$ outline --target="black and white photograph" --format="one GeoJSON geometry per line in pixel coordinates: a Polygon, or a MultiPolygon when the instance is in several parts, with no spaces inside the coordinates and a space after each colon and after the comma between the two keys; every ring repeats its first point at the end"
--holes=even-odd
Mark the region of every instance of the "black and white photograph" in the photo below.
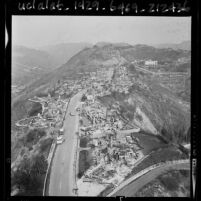
{"type": "Polygon", "coordinates": [[[61,196],[96,197],[114,197],[118,196],[133,197],[191,197],[191,189],[191,93],[191,17],[161,16],[74,16],[12,15],[11,70],[11,196],[61,196]]]}

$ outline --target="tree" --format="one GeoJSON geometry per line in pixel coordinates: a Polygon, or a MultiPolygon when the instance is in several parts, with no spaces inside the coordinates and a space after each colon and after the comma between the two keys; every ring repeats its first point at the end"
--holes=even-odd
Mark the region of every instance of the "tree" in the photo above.
{"type": "Polygon", "coordinates": [[[89,147],[92,149],[96,148],[95,147],[95,145],[93,144],[89,144],[89,147]]]}
{"type": "Polygon", "coordinates": [[[176,178],[169,176],[164,176],[166,177],[162,177],[159,179],[160,181],[168,190],[172,191],[177,190],[179,186],[178,182],[178,178],[176,178]]]}
{"type": "Polygon", "coordinates": [[[47,167],[48,165],[46,160],[45,159],[44,155],[38,155],[33,159],[34,161],[34,163],[31,170],[32,174],[35,174],[42,175],[46,173],[47,167]]]}
{"type": "Polygon", "coordinates": [[[29,118],[31,116],[35,116],[39,113],[42,113],[42,105],[39,103],[34,103],[32,106],[31,110],[28,111],[29,118]]]}
{"type": "Polygon", "coordinates": [[[79,172],[77,175],[80,180],[81,176],[82,178],[83,172],[79,172]]]}
{"type": "Polygon", "coordinates": [[[80,118],[79,122],[82,127],[83,124],[83,120],[81,119],[80,118]]]}
{"type": "Polygon", "coordinates": [[[135,66],[131,63],[128,68],[130,72],[135,73],[137,72],[135,66]]]}
{"type": "Polygon", "coordinates": [[[48,150],[48,147],[49,149],[51,145],[53,140],[52,138],[48,138],[43,140],[40,142],[40,152],[43,153],[47,150],[48,150]]]}
{"type": "Polygon", "coordinates": [[[26,191],[26,189],[29,184],[29,174],[27,174],[27,173],[23,171],[18,169],[14,174],[12,178],[12,182],[14,186],[15,184],[19,190],[20,189],[22,191],[26,191]]]}
{"type": "Polygon", "coordinates": [[[28,158],[24,158],[21,163],[20,166],[20,168],[18,169],[20,169],[24,172],[28,174],[29,174],[31,169],[32,163],[32,161],[28,158]]]}
{"type": "Polygon", "coordinates": [[[84,94],[81,99],[82,102],[85,102],[87,99],[86,95],[84,94]]]}
{"type": "Polygon", "coordinates": [[[17,171],[13,173],[12,178],[12,186],[16,185],[19,190],[20,188],[20,193],[17,195],[23,195],[27,196],[32,195],[42,195],[42,191],[44,180],[44,176],[46,172],[47,168],[47,161],[46,161],[44,156],[42,155],[38,155],[31,159],[25,159],[21,162],[20,166],[17,171]]]}
{"type": "Polygon", "coordinates": [[[36,129],[32,129],[34,130],[30,130],[26,136],[25,142],[28,143],[30,143],[35,144],[38,140],[38,138],[40,138],[46,135],[46,132],[44,130],[36,129]]]}
{"type": "Polygon", "coordinates": [[[135,118],[141,122],[143,119],[141,115],[137,113],[135,117],[135,118]]]}
{"type": "Polygon", "coordinates": [[[30,130],[26,136],[26,143],[33,143],[35,140],[37,136],[36,137],[36,132],[33,130],[31,130],[31,132],[30,130]]]}

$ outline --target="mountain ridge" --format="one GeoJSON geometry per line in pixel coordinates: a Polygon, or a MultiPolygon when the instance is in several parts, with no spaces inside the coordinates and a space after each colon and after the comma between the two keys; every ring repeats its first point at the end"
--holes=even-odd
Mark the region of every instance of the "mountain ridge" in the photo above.
{"type": "Polygon", "coordinates": [[[188,41],[183,41],[179,43],[175,44],[176,43],[166,43],[154,45],[152,45],[158,48],[171,48],[176,50],[180,49],[185,50],[191,50],[191,42],[187,40],[188,41]]]}
{"type": "MultiPolygon", "coordinates": [[[[45,89],[53,87],[59,80],[66,79],[73,79],[82,72],[94,72],[98,69],[104,68],[106,70],[111,67],[118,68],[119,65],[127,65],[131,62],[136,59],[164,59],[169,61],[173,60],[177,60],[179,58],[191,54],[187,51],[169,49],[171,48],[160,49],[145,45],[138,45],[125,47],[121,47],[112,45],[105,45],[101,47],[94,46],[90,48],[83,49],[69,59],[66,63],[62,65],[57,69],[47,73],[36,81],[27,87],[24,91],[24,95],[22,94],[21,98],[19,98],[17,102],[13,103],[13,108],[17,107],[17,108],[21,107],[20,101],[25,100],[29,97],[37,93],[37,91],[44,91],[45,89]]],[[[145,103],[143,111],[147,116],[147,118],[153,119],[154,116],[149,114],[153,113],[157,114],[156,117],[160,117],[161,121],[160,126],[155,126],[160,129],[163,125],[163,121],[167,121],[164,113],[165,112],[160,112],[163,110],[161,106],[157,106],[157,104],[165,106],[165,105],[169,104],[170,107],[174,107],[178,114],[180,114],[182,120],[185,116],[184,114],[185,112],[181,110],[179,106],[175,106],[171,99],[167,98],[169,96],[164,89],[164,94],[162,94],[163,88],[162,86],[153,85],[154,93],[159,94],[159,98],[153,98],[151,99],[154,103],[147,108],[145,103]],[[161,104],[159,100],[162,100],[161,104]],[[153,109],[149,108],[153,107],[153,109]]],[[[139,93],[145,93],[142,95],[138,95],[140,99],[149,99],[152,94],[149,90],[144,90],[140,89],[139,93]]],[[[170,111],[175,119],[178,118],[174,111],[167,108],[166,109],[170,111]]],[[[132,77],[138,76],[143,77],[143,76],[135,72],[132,77]]],[[[167,125],[171,124],[171,121],[167,125]]],[[[173,126],[172,129],[176,127],[173,126]]],[[[168,129],[168,126],[165,128],[168,129]]],[[[187,120],[183,121],[186,122],[187,120]]],[[[156,123],[153,124],[157,125],[156,123]]]]}
{"type": "Polygon", "coordinates": [[[43,50],[45,51],[54,57],[57,62],[57,65],[61,65],[65,63],[74,55],[83,49],[88,47],[92,47],[92,44],[88,43],[81,42],[79,43],[60,43],[53,45],[49,45],[36,48],[39,50],[43,50]]]}

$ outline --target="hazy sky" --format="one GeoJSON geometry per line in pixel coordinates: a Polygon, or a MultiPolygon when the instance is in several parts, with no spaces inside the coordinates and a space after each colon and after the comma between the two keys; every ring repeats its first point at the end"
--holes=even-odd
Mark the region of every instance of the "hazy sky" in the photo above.
{"type": "Polygon", "coordinates": [[[15,45],[23,45],[29,47],[35,47],[66,42],[66,43],[73,42],[85,42],[94,43],[102,41],[113,42],[126,42],[132,44],[147,44],[170,43],[179,43],[185,40],[190,40],[191,36],[191,17],[145,17],[131,16],[127,17],[109,16],[12,16],[12,43],[15,45]]]}

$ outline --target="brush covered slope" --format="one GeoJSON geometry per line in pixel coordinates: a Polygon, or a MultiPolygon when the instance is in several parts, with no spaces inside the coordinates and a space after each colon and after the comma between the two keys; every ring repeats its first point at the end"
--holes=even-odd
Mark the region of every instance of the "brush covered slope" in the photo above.
{"type": "Polygon", "coordinates": [[[95,72],[100,69],[106,69],[113,67],[116,73],[112,79],[112,83],[118,83],[120,78],[119,69],[123,65],[125,68],[125,79],[133,84],[129,87],[128,93],[124,94],[111,89],[111,94],[99,98],[103,103],[109,107],[111,103],[118,102],[120,106],[120,114],[144,130],[156,134],[162,133],[162,134],[167,136],[170,140],[179,141],[183,141],[187,139],[185,137],[188,132],[190,125],[190,109],[189,105],[190,95],[190,76],[186,79],[183,91],[176,93],[161,84],[163,80],[159,80],[154,76],[138,71],[130,65],[133,60],[147,60],[149,59],[168,62],[176,61],[180,58],[189,57],[191,51],[182,50],[164,49],[160,49],[145,45],[140,45],[132,46],[128,44],[116,44],[100,43],[102,44],[97,44],[90,48],[85,48],[75,55],[66,63],[59,68],[49,73],[47,73],[41,78],[27,86],[17,98],[12,103],[13,122],[27,115],[27,110],[24,106],[27,99],[42,92],[50,90],[57,86],[58,81],[66,79],[79,80],[83,75],[91,72],[95,72]],[[21,107],[23,111],[20,113],[21,107]]]}
{"type": "Polygon", "coordinates": [[[22,46],[14,46],[12,49],[12,84],[19,85],[25,85],[29,83],[34,80],[35,80],[35,78],[44,74],[51,71],[51,70],[55,69],[56,65],[56,61],[55,60],[51,55],[44,51],[29,48],[22,46]]]}

